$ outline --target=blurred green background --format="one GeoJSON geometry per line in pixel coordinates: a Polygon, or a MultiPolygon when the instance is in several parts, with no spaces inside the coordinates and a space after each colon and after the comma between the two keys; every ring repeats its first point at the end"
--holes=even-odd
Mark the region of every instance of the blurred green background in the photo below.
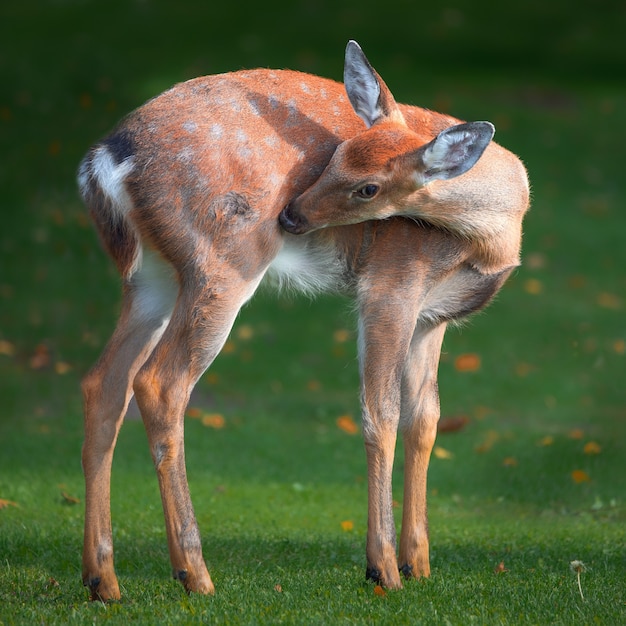
{"type": "MultiPolygon", "coordinates": [[[[621,2],[481,2],[425,3],[391,0],[386,2],[270,1],[263,4],[144,1],[5,1],[0,8],[0,205],[3,219],[0,234],[0,339],[10,343],[1,359],[2,420],[34,413],[40,374],[27,363],[40,349],[43,364],[67,363],[77,375],[92,362],[110,330],[118,304],[117,283],[111,264],[103,256],[75,193],[75,169],[84,152],[125,113],[176,82],[198,75],[261,66],[288,67],[341,79],[343,49],[348,38],[357,39],[399,100],[447,112],[464,119],[488,119],[496,123],[498,141],[521,156],[527,165],[533,187],[533,208],[526,221],[525,264],[494,308],[460,336],[472,340],[476,351],[526,364],[530,380],[504,382],[543,413],[588,403],[593,410],[624,421],[624,397],[619,372],[624,366],[625,225],[623,161],[626,10],[621,2]]],[[[511,371],[500,367],[494,375],[509,378],[511,371]]]]}
{"type": "MultiPolygon", "coordinates": [[[[446,337],[440,375],[443,414],[469,418],[465,432],[440,442],[455,453],[456,462],[434,459],[430,478],[433,498],[459,494],[491,500],[499,497],[532,508],[624,518],[624,436],[626,432],[626,254],[625,165],[626,115],[626,5],[622,2],[456,0],[433,3],[411,1],[269,0],[263,3],[180,1],[3,0],[0,6],[0,462],[0,497],[17,502],[36,519],[36,503],[23,484],[39,472],[52,493],[66,485],[81,499],[79,455],[81,436],[79,378],[96,358],[113,327],[119,303],[119,285],[113,267],[100,248],[75,190],[75,169],[84,152],[123,115],[176,82],[200,75],[254,67],[289,67],[341,80],[344,48],[348,38],[357,39],[398,100],[442,111],[467,120],[489,119],[496,124],[496,140],[520,156],[527,165],[533,189],[533,205],[525,223],[524,262],[488,311],[446,337]],[[458,371],[458,356],[477,355],[478,371],[458,371]]],[[[305,445],[312,433],[334,433],[337,415],[359,415],[352,315],[345,299],[325,297],[315,302],[261,295],[244,309],[227,350],[201,384],[197,402],[203,411],[217,411],[236,426],[224,448],[234,455],[222,460],[234,474],[279,479],[288,467],[288,481],[334,481],[358,471],[342,455],[305,445]],[[240,440],[264,445],[234,462],[240,440]],[[258,414],[265,431],[244,432],[258,414]]],[[[150,471],[147,449],[125,449],[129,459],[150,471]]],[[[360,442],[350,439],[350,454],[340,441],[341,454],[362,455],[360,442]]],[[[77,512],[71,543],[80,544],[80,516],[77,512]]],[[[206,432],[192,423],[198,443],[206,432]]],[[[201,445],[213,446],[210,432],[201,445]]]]}

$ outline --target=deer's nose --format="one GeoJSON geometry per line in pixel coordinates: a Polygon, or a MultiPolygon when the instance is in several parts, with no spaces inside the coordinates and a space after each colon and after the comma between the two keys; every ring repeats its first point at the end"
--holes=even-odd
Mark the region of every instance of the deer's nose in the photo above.
{"type": "Polygon", "coordinates": [[[290,202],[284,207],[279,216],[279,224],[283,229],[292,234],[301,234],[306,232],[306,219],[305,219],[294,211],[293,204],[290,202]]]}

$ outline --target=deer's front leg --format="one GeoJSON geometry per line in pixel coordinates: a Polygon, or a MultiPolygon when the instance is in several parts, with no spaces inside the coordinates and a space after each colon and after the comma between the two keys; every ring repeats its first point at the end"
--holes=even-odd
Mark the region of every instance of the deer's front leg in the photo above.
{"type": "Polygon", "coordinates": [[[439,400],[437,386],[437,371],[442,341],[446,326],[442,324],[434,328],[417,326],[406,361],[403,377],[401,429],[403,433],[405,454],[404,494],[402,526],[400,544],[399,562],[400,570],[406,577],[430,576],[428,528],[426,498],[427,473],[431,452],[435,441],[439,414],[439,400]]]}
{"type": "Polygon", "coordinates": [[[366,576],[388,588],[402,588],[396,556],[396,532],[393,513],[392,486],[392,473],[401,404],[401,380],[404,362],[414,325],[412,319],[403,319],[401,306],[395,307],[388,298],[382,302],[367,302],[361,306],[361,328],[359,349],[361,362],[363,427],[368,468],[368,525],[366,550],[367,562],[366,576]]]}

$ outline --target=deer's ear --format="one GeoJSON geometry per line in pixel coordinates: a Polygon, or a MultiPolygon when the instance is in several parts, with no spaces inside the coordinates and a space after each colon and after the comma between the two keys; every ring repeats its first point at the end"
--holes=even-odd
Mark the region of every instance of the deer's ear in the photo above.
{"type": "Polygon", "coordinates": [[[473,122],[453,126],[443,131],[434,139],[420,149],[417,153],[418,160],[417,171],[421,184],[426,184],[434,180],[447,180],[458,176],[466,172],[474,166],[481,156],[493,137],[495,130],[494,126],[489,122],[473,122]]]}
{"type": "Polygon", "coordinates": [[[385,118],[396,115],[403,119],[391,92],[371,65],[357,42],[350,40],[346,48],[344,71],[344,84],[350,102],[357,115],[362,118],[368,128],[385,118]]]}

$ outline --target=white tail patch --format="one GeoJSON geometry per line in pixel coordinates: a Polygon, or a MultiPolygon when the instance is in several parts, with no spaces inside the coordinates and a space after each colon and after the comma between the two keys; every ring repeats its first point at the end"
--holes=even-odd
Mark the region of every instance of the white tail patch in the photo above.
{"type": "MultiPolygon", "coordinates": [[[[115,211],[125,215],[131,207],[131,201],[125,186],[125,179],[134,167],[134,157],[129,157],[120,163],[116,163],[114,158],[106,146],[99,146],[94,152],[91,162],[91,174],[104,194],[108,197],[115,211]]],[[[87,173],[82,167],[79,176],[79,185],[84,194],[87,190],[87,173]]]]}

